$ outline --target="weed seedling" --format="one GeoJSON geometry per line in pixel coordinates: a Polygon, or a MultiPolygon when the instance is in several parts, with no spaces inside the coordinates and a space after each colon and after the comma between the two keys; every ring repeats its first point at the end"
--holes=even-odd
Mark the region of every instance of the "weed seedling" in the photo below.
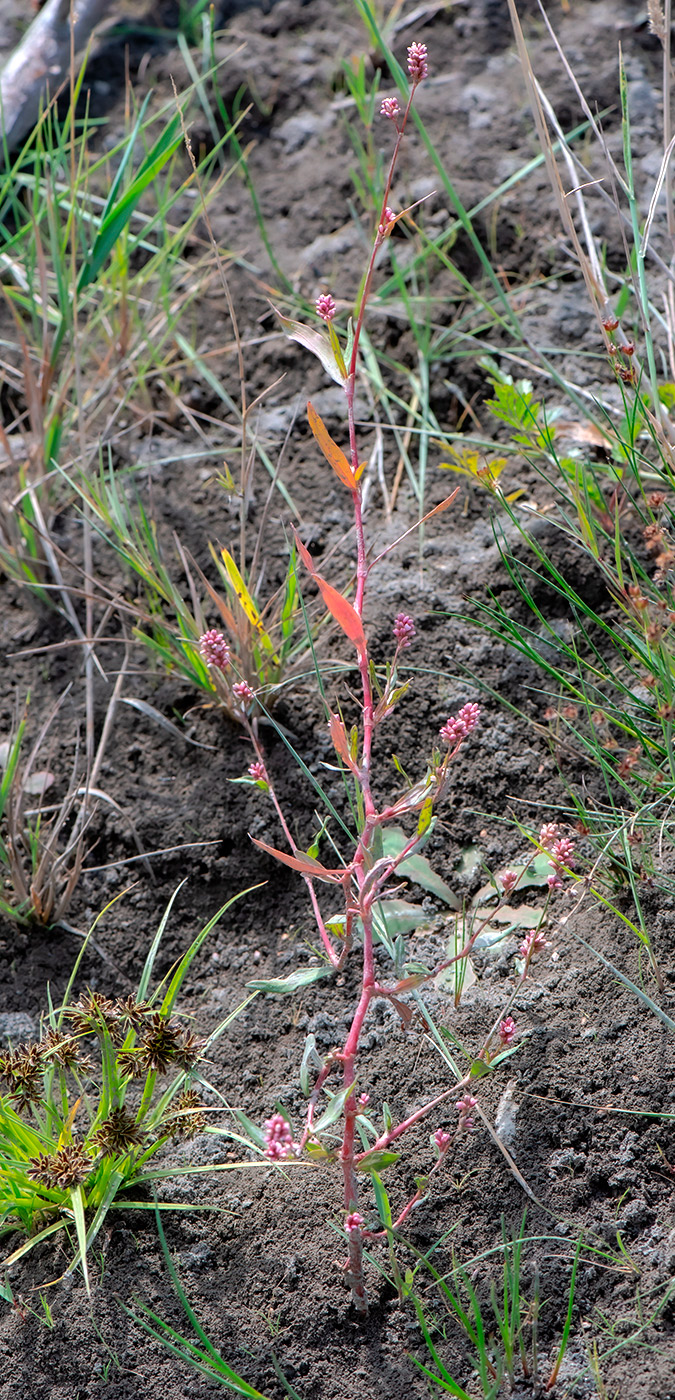
{"type": "MultiPolygon", "coordinates": [[[[344,391],[349,445],[347,453],[331,437],[311,402],[306,411],[316,444],[352,501],[355,542],[355,585],[351,600],[324,577],[296,534],[297,553],[327,610],[354,650],[359,679],[359,724],[348,729],[340,709],[329,709],[329,731],[338,764],[348,788],[357,834],[343,863],[329,867],[318,858],[318,842],[306,852],[299,847],[276,793],[256,723],[257,696],[241,683],[234,687],[254,757],[247,779],[270,797],[289,848],[282,851],[256,838],[255,845],[305,878],[324,954],[324,965],[298,970],[288,978],[250,982],[251,987],[276,994],[289,993],[342,969],[355,946],[361,948],[360,996],[344,1043],[322,1060],[311,1035],[307,1038],[300,1079],[309,1100],[305,1121],[296,1141],[290,1122],[278,1108],[259,1130],[238,1113],[238,1120],[271,1162],[286,1163],[306,1152],[313,1159],[339,1163],[343,1179],[344,1227],[349,1249],[346,1277],[357,1312],[368,1311],[363,1264],[363,1240],[382,1237],[382,1229],[368,1226],[361,1201],[362,1181],[370,1179],[376,1197],[383,1190],[379,1173],[397,1161],[399,1139],[449,1098],[456,1100],[452,1130],[439,1127],[432,1138],[435,1160],[430,1177],[446,1163],[451,1146],[474,1126],[473,1082],[513,1052],[514,1025],[505,1008],[465,1073],[457,1072],[452,1085],[397,1123],[386,1103],[381,1127],[368,1114],[369,1095],[362,1085],[360,1057],[362,1034],[375,1000],[387,1000],[407,1027],[414,1014],[404,998],[446,970],[464,964],[489,917],[477,921],[435,968],[407,961],[401,932],[416,926],[421,911],[399,900],[402,879],[420,877],[420,849],[433,828],[435,808],[449,790],[452,763],[479,723],[479,706],[469,701],[443,724],[425,772],[387,803],[378,800],[374,737],[408,688],[402,669],[416,632],[413,618],[401,611],[392,622],[392,657],[381,674],[373,663],[364,626],[364,611],[371,572],[393,545],[371,560],[365,532],[361,480],[363,466],[358,446],[354,404],[360,346],[376,261],[402,213],[389,206],[393,175],[416,91],[428,72],[426,46],[413,42],[408,49],[408,92],[403,106],[396,95],[383,96],[379,113],[394,131],[394,148],[385,181],[369,259],[344,349],[335,327],[336,302],[328,291],[318,297],[315,310],[324,330],[285,323],[290,335],[312,351],[344,391]],[[395,970],[392,980],[381,980],[374,953],[378,942],[389,953],[395,970]],[[325,917],[316,889],[323,884],[340,898],[340,911],[325,917]]],[[[547,859],[549,890],[557,886],[572,854],[572,844],[547,825],[539,844],[547,859]]],[[[521,950],[521,981],[545,943],[540,921],[526,933],[521,950]]],[[[426,1192],[426,1178],[395,1220],[390,1212],[387,1229],[396,1231],[426,1192]]],[[[201,640],[214,660],[229,646],[224,636],[211,633],[201,640]]],[[[500,903],[519,881],[514,872],[495,892],[500,903]]],[[[451,504],[452,496],[425,517],[429,519],[451,504]]]]}

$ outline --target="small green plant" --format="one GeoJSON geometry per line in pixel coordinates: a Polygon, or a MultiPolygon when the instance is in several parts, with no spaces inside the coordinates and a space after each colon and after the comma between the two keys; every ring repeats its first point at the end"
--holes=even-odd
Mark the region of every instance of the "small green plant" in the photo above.
{"type": "Polygon", "coordinates": [[[541,1308],[539,1272],[535,1264],[530,1285],[526,1292],[523,1281],[526,1217],[524,1213],[519,1229],[509,1239],[502,1216],[502,1275],[500,1284],[491,1281],[489,1306],[484,1302],[467,1270],[454,1257],[449,1275],[441,1275],[427,1256],[421,1256],[416,1271],[407,1271],[404,1285],[405,1295],[412,1299],[425,1342],[436,1371],[413,1357],[415,1364],[433,1385],[435,1390],[455,1396],[457,1400],[471,1400],[471,1396],[452,1376],[444,1363],[433,1333],[443,1334],[444,1329],[436,1319],[435,1327],[417,1289],[419,1269],[428,1271],[434,1279],[445,1310],[471,1347],[471,1366],[475,1371],[482,1400],[498,1400],[499,1396],[511,1394],[514,1385],[524,1381],[534,1386],[541,1385],[545,1393],[554,1390],[567,1347],[571,1329],[582,1240],[578,1242],[572,1261],[566,1314],[559,1343],[547,1365],[542,1362],[539,1338],[539,1319],[541,1308]]]}
{"type": "Polygon", "coordinates": [[[17,923],[35,922],[47,926],[59,923],[67,910],[79,880],[86,851],[89,817],[78,774],[78,754],[76,750],[72,773],[67,792],[60,802],[51,805],[44,800],[55,780],[51,772],[36,765],[60,702],[53,709],[26,758],[21,758],[27,720],[28,701],[22,717],[10,738],[0,742],[0,873],[3,879],[0,894],[0,911],[17,923]]]}
{"type": "MultiPolygon", "coordinates": [[[[184,1291],[168,1248],[160,1216],[157,1210],[156,1215],[159,1237],[167,1268],[177,1295],[196,1340],[183,1335],[167,1323],[145,1304],[137,1300],[133,1309],[122,1304],[125,1313],[151,1337],[161,1342],[173,1355],[182,1360],[194,1371],[212,1381],[219,1386],[253,1400],[267,1400],[260,1392],[244,1380],[224,1359],[210,1341],[198,1319],[184,1291]]],[[[285,1382],[286,1393],[294,1394],[285,1382]]]]}
{"type": "MultiPolygon", "coordinates": [[[[291,550],[284,580],[274,594],[262,603],[251,580],[258,571],[260,556],[259,539],[250,566],[240,569],[229,549],[208,547],[220,586],[215,586],[197,564],[189,559],[176,536],[174,542],[184,581],[181,589],[159,543],[156,526],[138,497],[135,511],[128,506],[115,473],[100,474],[97,484],[79,484],[79,493],[102,536],[114,548],[130,571],[136,597],[121,609],[135,620],[134,635],[167,670],[177,672],[237,720],[241,719],[242,697],[254,692],[268,710],[274,706],[281,687],[300,670],[309,653],[306,629],[307,610],[301,607],[297,586],[295,549],[291,550]],[[225,634],[207,626],[207,611],[216,611],[225,634]]],[[[222,486],[229,491],[234,483],[222,477],[222,486]]]]}
{"type": "Polygon", "coordinates": [[[171,1174],[171,1168],[151,1168],[152,1161],[163,1147],[207,1128],[207,1113],[199,1092],[200,1066],[208,1049],[239,1011],[232,1012],[205,1044],[176,1016],[175,1003],[192,962],[219,918],[244,892],[231,898],[205,926],[164,982],[150,991],[154,961],[176,895],[170,902],[148,952],[136,994],[121,1000],[85,989],[75,1002],[70,999],[86,940],[71,974],[62,1007],[49,1006],[41,1040],[5,1050],[0,1059],[0,1237],[21,1232],[27,1239],[2,1262],[6,1270],[41,1241],[63,1230],[75,1248],[70,1269],[80,1266],[89,1290],[88,1254],[110,1210],[125,1205],[125,1194],[171,1174]]]}

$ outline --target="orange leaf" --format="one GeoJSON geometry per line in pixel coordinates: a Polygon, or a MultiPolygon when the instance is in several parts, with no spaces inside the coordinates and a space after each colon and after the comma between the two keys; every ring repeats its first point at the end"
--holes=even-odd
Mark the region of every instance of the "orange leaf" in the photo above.
{"type": "Polygon", "coordinates": [[[317,574],[315,579],[320,589],[326,607],[340,627],[361,653],[366,653],[366,641],[361,620],[352,606],[344,596],[317,574]]]}
{"type": "Polygon", "coordinates": [[[318,861],[302,852],[295,855],[282,851],[256,838],[250,837],[254,844],[263,851],[301,874],[331,883],[338,883],[344,878],[344,872],[340,870],[331,870],[325,867],[318,861]]]}
{"type": "Polygon", "coordinates": [[[363,654],[366,649],[366,641],[361,620],[347,599],[317,573],[309,552],[294,531],[299,553],[306,568],[320,589],[326,607],[343,631],[363,654]]]}
{"type": "Polygon", "coordinates": [[[351,490],[355,490],[357,483],[354,473],[345,455],[329,434],[321,418],[309,401],[307,407],[307,415],[311,430],[323,454],[344,486],[351,490]]]}
{"type": "Polygon", "coordinates": [[[315,567],[310,552],[300,539],[296,530],[294,529],[295,540],[300,556],[305,567],[312,577],[315,577],[316,573],[315,567]]]}

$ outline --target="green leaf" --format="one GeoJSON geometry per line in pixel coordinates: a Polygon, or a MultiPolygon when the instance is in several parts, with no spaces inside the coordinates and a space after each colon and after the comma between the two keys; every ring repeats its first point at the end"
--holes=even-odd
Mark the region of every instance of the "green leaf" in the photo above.
{"type": "MultiPolygon", "coordinates": [[[[427,858],[419,854],[406,857],[397,867],[397,873],[419,885],[456,910],[460,909],[460,903],[457,897],[445,882],[432,868],[427,858]]],[[[410,840],[400,828],[392,827],[383,831],[383,842],[384,854],[389,857],[394,857],[400,853],[410,840]]]]}
{"type": "Polygon", "coordinates": [[[470,1065],[470,1073],[472,1078],[479,1079],[488,1075],[491,1071],[491,1066],[481,1059],[477,1059],[470,1065]]]}
{"type": "Polygon", "coordinates": [[[382,1170],[398,1161],[400,1157],[400,1153],[383,1149],[374,1149],[364,1156],[356,1165],[356,1170],[362,1172],[376,1172],[382,1170]]]}
{"type": "Polygon", "coordinates": [[[269,993],[275,995],[287,995],[295,992],[331,975],[332,969],[326,966],[319,966],[308,968],[300,968],[286,978],[257,979],[250,981],[246,984],[248,988],[269,993]]]}
{"type": "Polygon", "coordinates": [[[354,1092],[356,1087],[354,1082],[334,1095],[328,1107],[320,1118],[314,1125],[314,1132],[318,1133],[329,1127],[338,1120],[342,1113],[347,1100],[354,1092]]]}
{"type": "Polygon", "coordinates": [[[391,1208],[388,1196],[383,1184],[376,1171],[372,1171],[371,1176],[378,1212],[382,1223],[385,1229],[391,1229],[393,1221],[391,1208]]]}
{"type": "Polygon", "coordinates": [[[303,1093],[308,1096],[310,1092],[309,1073],[310,1066],[316,1069],[320,1072],[323,1067],[323,1063],[316,1049],[316,1043],[315,1036],[310,1033],[306,1037],[300,1069],[300,1082],[303,1093]]]}
{"type": "Polygon", "coordinates": [[[429,915],[421,906],[410,903],[402,899],[393,899],[385,901],[378,901],[373,906],[373,915],[376,927],[381,927],[391,937],[407,933],[429,922],[429,915]]]}

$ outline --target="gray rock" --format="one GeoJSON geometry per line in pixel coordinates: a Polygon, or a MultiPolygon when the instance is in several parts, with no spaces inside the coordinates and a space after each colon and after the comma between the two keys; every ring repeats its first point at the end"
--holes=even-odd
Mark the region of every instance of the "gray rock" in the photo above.
{"type": "Polygon", "coordinates": [[[0,1038],[10,1042],[14,1045],[24,1042],[36,1041],[39,1037],[36,1023],[27,1013],[21,1012],[0,1013],[0,1038]]]}

